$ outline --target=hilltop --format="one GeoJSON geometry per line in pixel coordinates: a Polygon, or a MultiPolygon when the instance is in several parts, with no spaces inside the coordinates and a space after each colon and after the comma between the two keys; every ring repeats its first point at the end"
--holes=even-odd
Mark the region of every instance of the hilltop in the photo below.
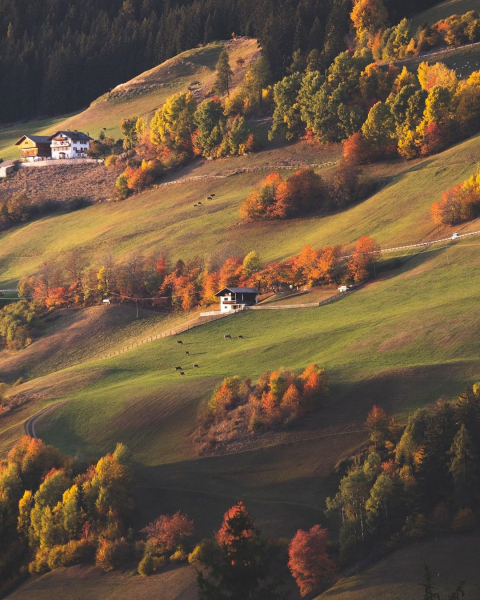
{"type": "Polygon", "coordinates": [[[18,158],[18,150],[14,144],[24,133],[43,135],[50,134],[58,129],[83,131],[97,137],[102,130],[109,136],[116,138],[122,136],[118,125],[122,119],[134,116],[151,117],[158,108],[162,106],[167,97],[177,92],[190,90],[199,101],[211,92],[214,80],[215,66],[222,48],[227,48],[231,58],[232,68],[234,72],[232,91],[238,86],[246,70],[259,54],[257,40],[249,38],[238,38],[222,42],[214,42],[205,46],[186,51],[143,73],[129,81],[119,85],[93,102],[87,109],[77,114],[64,117],[27,122],[0,129],[0,156],[4,159],[18,158]],[[239,66],[235,61],[239,58],[245,59],[243,65],[239,66]]]}

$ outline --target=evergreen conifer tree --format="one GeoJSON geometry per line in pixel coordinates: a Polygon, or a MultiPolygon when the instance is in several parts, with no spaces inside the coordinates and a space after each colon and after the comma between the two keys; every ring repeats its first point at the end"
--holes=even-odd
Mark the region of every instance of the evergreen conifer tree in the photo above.
{"type": "Polygon", "coordinates": [[[220,54],[219,59],[216,66],[216,79],[214,87],[215,91],[218,95],[229,94],[230,90],[230,83],[233,73],[229,63],[229,56],[227,51],[224,48],[220,54]]]}

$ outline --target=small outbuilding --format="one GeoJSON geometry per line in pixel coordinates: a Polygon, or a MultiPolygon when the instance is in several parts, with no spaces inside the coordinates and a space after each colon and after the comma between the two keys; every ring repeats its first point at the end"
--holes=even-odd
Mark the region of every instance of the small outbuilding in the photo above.
{"type": "Polygon", "coordinates": [[[49,136],[28,135],[24,135],[17,141],[15,145],[20,147],[20,156],[22,159],[31,161],[36,159],[49,158],[51,155],[51,146],[49,136]]]}
{"type": "Polygon", "coordinates": [[[16,165],[14,160],[7,160],[9,161],[0,162],[0,178],[4,178],[13,173],[16,169],[16,165]]]}
{"type": "Polygon", "coordinates": [[[215,294],[215,296],[220,298],[220,309],[222,313],[231,312],[243,309],[248,306],[256,305],[258,296],[260,292],[254,288],[248,288],[226,287],[215,294]]]}

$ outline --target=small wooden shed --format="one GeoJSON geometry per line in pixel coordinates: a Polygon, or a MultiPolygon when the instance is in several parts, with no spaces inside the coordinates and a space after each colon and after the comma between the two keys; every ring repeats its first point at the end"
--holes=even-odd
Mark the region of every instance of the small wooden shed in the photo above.
{"type": "Polygon", "coordinates": [[[16,170],[16,166],[15,161],[11,160],[7,161],[5,161],[0,163],[0,178],[4,178],[11,174],[16,170]]]}

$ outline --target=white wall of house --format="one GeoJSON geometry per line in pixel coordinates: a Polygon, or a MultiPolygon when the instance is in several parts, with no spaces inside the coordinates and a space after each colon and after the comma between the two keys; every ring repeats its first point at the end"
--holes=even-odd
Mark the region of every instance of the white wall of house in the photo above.
{"type": "Polygon", "coordinates": [[[221,296],[220,299],[220,307],[221,313],[224,313],[233,311],[232,305],[226,304],[224,303],[227,301],[231,301],[231,295],[227,295],[225,296],[221,296]]]}
{"type": "Polygon", "coordinates": [[[86,153],[89,149],[89,140],[79,140],[74,142],[70,137],[63,135],[59,135],[58,138],[62,138],[62,141],[52,140],[51,145],[52,159],[79,158],[86,157],[86,153]]]}

